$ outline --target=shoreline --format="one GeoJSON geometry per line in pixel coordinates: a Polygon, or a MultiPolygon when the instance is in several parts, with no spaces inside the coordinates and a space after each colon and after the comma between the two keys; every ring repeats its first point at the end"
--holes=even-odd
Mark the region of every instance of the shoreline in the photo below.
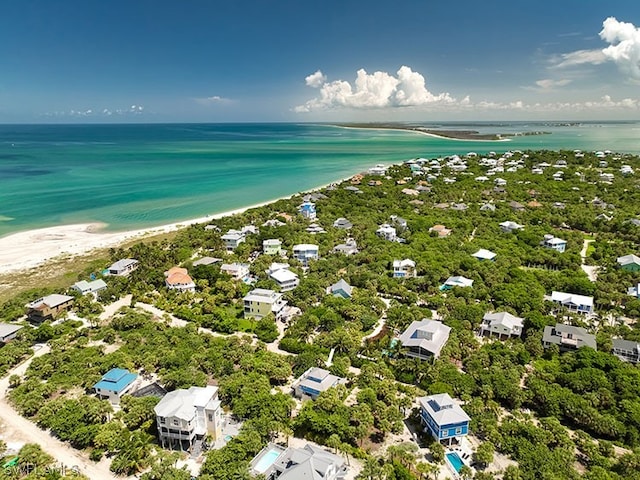
{"type": "Polygon", "coordinates": [[[310,189],[247,206],[205,216],[157,226],[119,232],[105,232],[106,223],[95,222],[47,227],[12,233],[0,238],[0,275],[13,274],[26,271],[43,265],[66,256],[73,257],[84,255],[96,250],[115,247],[131,241],[142,240],[146,237],[171,233],[189,226],[206,223],[215,220],[244,213],[249,210],[269,205],[281,200],[321,190],[333,184],[337,184],[350,179],[353,175],[310,189]]]}
{"type": "Polygon", "coordinates": [[[502,138],[490,139],[480,138],[476,139],[474,138],[463,138],[439,134],[431,130],[421,130],[417,128],[400,127],[377,125],[368,126],[360,125],[344,125],[332,124],[333,127],[349,129],[370,130],[388,131],[393,130],[419,134],[441,139],[454,141],[467,142],[486,142],[490,143],[499,142],[507,142],[511,141],[511,138],[502,138]]]}

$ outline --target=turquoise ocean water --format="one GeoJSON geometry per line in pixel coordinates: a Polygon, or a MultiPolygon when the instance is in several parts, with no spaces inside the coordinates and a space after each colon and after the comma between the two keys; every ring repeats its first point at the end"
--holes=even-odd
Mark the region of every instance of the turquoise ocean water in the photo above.
{"type": "Polygon", "coordinates": [[[0,125],[0,236],[19,231],[64,224],[104,222],[110,232],[160,225],[222,212],[296,193],[346,177],[379,163],[399,162],[413,158],[516,149],[554,149],[610,150],[619,152],[640,153],[640,122],[567,124],[531,122],[506,122],[427,125],[447,129],[471,129],[486,133],[506,133],[545,130],[551,135],[514,137],[510,142],[477,142],[442,139],[409,132],[388,130],[348,129],[324,125],[294,124],[174,124],[124,125],[0,125]]]}

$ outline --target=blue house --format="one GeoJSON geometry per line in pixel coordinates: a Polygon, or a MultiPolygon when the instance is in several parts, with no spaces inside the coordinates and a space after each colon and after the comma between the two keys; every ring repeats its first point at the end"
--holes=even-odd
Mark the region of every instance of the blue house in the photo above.
{"type": "Polygon", "coordinates": [[[425,426],[427,431],[436,439],[442,443],[446,443],[450,445],[468,434],[470,418],[459,405],[458,406],[448,394],[444,393],[419,398],[421,420],[425,426]]]}
{"type": "Polygon", "coordinates": [[[113,368],[104,375],[100,381],[93,386],[94,389],[99,398],[109,400],[112,405],[119,405],[122,396],[132,390],[136,383],[135,381],[138,377],[138,375],[125,369],[113,368]]]}
{"type": "Polygon", "coordinates": [[[316,209],[315,204],[309,201],[304,201],[299,207],[300,214],[304,217],[308,219],[315,219],[316,217],[316,209]]]}

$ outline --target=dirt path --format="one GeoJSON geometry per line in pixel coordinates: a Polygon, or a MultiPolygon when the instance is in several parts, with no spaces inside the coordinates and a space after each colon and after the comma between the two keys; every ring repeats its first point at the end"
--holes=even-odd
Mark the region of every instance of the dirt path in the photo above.
{"type": "Polygon", "coordinates": [[[9,444],[37,443],[61,465],[69,469],[76,465],[78,471],[92,480],[113,479],[119,478],[109,471],[109,463],[106,459],[96,463],[89,460],[86,455],[53,437],[46,431],[42,430],[33,423],[20,415],[8,402],[6,396],[9,384],[9,377],[14,374],[23,376],[32,360],[49,352],[49,346],[45,345],[38,349],[32,357],[12,370],[0,380],[0,423],[2,427],[2,437],[9,444]]]}
{"type": "Polygon", "coordinates": [[[581,267],[588,277],[590,281],[595,282],[597,279],[597,273],[599,267],[595,266],[585,265],[586,254],[588,249],[589,244],[596,240],[590,239],[585,239],[583,243],[583,247],[580,253],[581,259],[581,263],[582,263],[581,267]]]}

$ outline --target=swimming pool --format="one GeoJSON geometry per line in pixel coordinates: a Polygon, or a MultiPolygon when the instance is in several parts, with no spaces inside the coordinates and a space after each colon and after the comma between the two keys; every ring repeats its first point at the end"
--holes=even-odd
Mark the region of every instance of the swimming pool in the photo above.
{"type": "Polygon", "coordinates": [[[451,465],[458,474],[464,464],[462,460],[456,452],[448,452],[450,453],[446,453],[446,457],[451,465]]]}
{"type": "Polygon", "coordinates": [[[264,454],[260,459],[253,469],[259,473],[263,473],[269,469],[273,464],[279,456],[281,452],[275,449],[271,449],[264,454]]]}

